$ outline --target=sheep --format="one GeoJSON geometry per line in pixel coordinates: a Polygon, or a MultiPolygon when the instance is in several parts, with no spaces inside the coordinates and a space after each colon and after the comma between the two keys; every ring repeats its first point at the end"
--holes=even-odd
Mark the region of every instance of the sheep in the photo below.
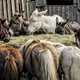
{"type": "Polygon", "coordinates": [[[21,54],[19,50],[12,47],[10,47],[6,45],[0,45],[0,80],[20,80],[21,75],[23,68],[23,59],[21,54]]]}
{"type": "Polygon", "coordinates": [[[60,22],[63,23],[67,21],[60,16],[55,14],[56,15],[50,16],[45,15],[47,12],[47,10],[39,12],[37,8],[33,11],[33,12],[31,16],[30,17],[29,23],[30,21],[30,23],[28,27],[28,31],[31,33],[35,33],[33,32],[40,30],[38,29],[43,29],[43,31],[45,31],[47,33],[55,33],[56,26],[57,20],[60,24],[60,22]]]}
{"type": "Polygon", "coordinates": [[[58,80],[57,67],[58,69],[58,60],[59,62],[58,58],[58,54],[56,48],[51,45],[47,43],[43,43],[39,41],[41,40],[31,40],[33,39],[29,40],[23,45],[22,45],[20,49],[21,53],[23,53],[24,63],[24,71],[27,76],[26,75],[26,80],[28,78],[30,80],[58,80]]]}

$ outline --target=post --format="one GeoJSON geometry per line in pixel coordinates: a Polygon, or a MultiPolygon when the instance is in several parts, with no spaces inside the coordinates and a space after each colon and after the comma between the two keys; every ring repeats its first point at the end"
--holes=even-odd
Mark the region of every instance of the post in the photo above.
{"type": "Polygon", "coordinates": [[[24,18],[26,17],[25,14],[25,1],[23,0],[21,0],[22,6],[22,14],[24,18]]]}
{"type": "Polygon", "coordinates": [[[27,20],[29,20],[29,12],[30,14],[29,9],[29,0],[27,0],[26,4],[27,8],[27,20]]]}
{"type": "Polygon", "coordinates": [[[12,19],[11,18],[11,11],[10,0],[7,0],[7,4],[8,12],[8,20],[12,19]]]}
{"type": "Polygon", "coordinates": [[[15,13],[15,4],[14,0],[11,0],[12,10],[12,17],[15,13]]]}
{"type": "Polygon", "coordinates": [[[16,0],[16,12],[20,13],[19,12],[19,0],[16,0]]]}
{"type": "Polygon", "coordinates": [[[0,18],[4,17],[3,16],[2,4],[2,0],[0,0],[0,18]]]}
{"type": "Polygon", "coordinates": [[[8,19],[7,18],[7,10],[6,6],[7,8],[6,4],[6,0],[3,0],[3,13],[4,11],[3,15],[4,13],[4,18],[8,19]]]}

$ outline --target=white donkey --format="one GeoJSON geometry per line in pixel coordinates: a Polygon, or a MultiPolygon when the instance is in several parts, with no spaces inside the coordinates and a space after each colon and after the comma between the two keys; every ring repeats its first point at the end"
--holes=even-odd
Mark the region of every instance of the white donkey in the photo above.
{"type": "Polygon", "coordinates": [[[47,12],[47,10],[39,12],[38,9],[35,9],[32,14],[30,18],[30,23],[28,29],[28,30],[30,33],[34,33],[34,32],[39,30],[40,28],[44,30],[44,29],[47,30],[47,33],[55,33],[56,25],[57,21],[59,24],[60,22],[63,23],[67,21],[58,15],[49,16],[45,15],[47,12]]]}

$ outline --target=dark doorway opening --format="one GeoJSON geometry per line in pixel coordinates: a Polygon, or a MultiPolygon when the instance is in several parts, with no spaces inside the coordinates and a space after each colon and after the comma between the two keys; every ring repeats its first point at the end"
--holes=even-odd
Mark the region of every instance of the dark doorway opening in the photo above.
{"type": "Polygon", "coordinates": [[[73,0],[47,0],[47,5],[73,5],[73,0]]]}

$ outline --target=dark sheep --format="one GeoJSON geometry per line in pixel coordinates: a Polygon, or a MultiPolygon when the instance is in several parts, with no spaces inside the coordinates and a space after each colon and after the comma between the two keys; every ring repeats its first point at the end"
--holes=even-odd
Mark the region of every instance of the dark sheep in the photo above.
{"type": "Polygon", "coordinates": [[[9,31],[9,27],[8,23],[6,19],[0,19],[0,40],[4,40],[2,41],[7,42],[10,40],[11,35],[9,31]]]}
{"type": "Polygon", "coordinates": [[[18,14],[15,14],[17,15],[14,15],[10,21],[10,25],[9,25],[11,29],[13,32],[14,36],[18,36],[23,34],[27,34],[28,29],[27,31],[28,25],[29,24],[28,21],[25,20],[22,15],[18,14]]]}
{"type": "Polygon", "coordinates": [[[75,34],[75,40],[76,46],[80,48],[80,29],[76,31],[75,34]]]}

